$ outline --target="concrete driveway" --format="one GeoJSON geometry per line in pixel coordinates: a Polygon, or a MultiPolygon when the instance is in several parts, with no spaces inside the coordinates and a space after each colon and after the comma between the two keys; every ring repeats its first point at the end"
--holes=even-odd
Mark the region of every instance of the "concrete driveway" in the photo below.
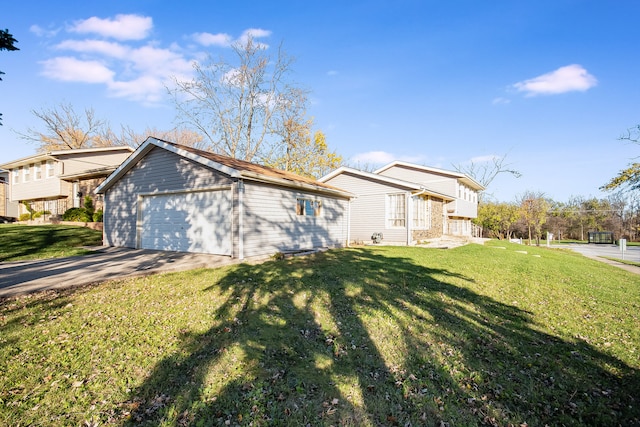
{"type": "Polygon", "coordinates": [[[149,250],[106,247],[98,247],[97,253],[83,256],[41,260],[0,263],[0,297],[7,297],[50,289],[60,289],[130,277],[147,275],[156,273],[188,270],[198,268],[212,268],[242,262],[227,256],[188,253],[153,251],[149,250]]]}

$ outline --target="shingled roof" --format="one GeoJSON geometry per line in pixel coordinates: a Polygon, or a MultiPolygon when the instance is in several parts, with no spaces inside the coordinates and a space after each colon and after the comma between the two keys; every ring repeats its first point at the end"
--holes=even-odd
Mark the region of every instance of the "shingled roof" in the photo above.
{"type": "Polygon", "coordinates": [[[278,184],[290,187],[298,187],[310,190],[330,193],[343,197],[353,197],[352,194],[332,186],[319,182],[312,178],[302,176],[289,172],[226,156],[163,140],[150,136],[133,154],[96,189],[96,193],[102,193],[131,168],[154,147],[162,148],[217,170],[232,177],[278,184]]]}

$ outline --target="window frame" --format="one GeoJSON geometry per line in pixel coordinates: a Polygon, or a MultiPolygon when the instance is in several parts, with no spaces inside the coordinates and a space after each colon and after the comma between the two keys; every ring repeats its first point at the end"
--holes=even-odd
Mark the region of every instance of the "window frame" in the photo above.
{"type": "Polygon", "coordinates": [[[20,169],[18,168],[16,168],[12,170],[12,184],[19,184],[20,182],[20,169]]]}
{"type": "Polygon", "coordinates": [[[46,170],[45,177],[47,178],[51,178],[55,176],[55,164],[54,160],[47,160],[46,163],[46,170]]]}
{"type": "Polygon", "coordinates": [[[37,181],[42,179],[42,162],[34,164],[34,181],[37,181]]]}
{"type": "Polygon", "coordinates": [[[322,216],[322,201],[320,200],[302,197],[296,197],[296,216],[318,217],[322,216]]]}
{"type": "Polygon", "coordinates": [[[388,229],[402,229],[406,228],[407,215],[407,198],[405,193],[387,193],[385,199],[385,227],[388,229]],[[397,203],[398,199],[402,203],[397,203]]]}
{"type": "Polygon", "coordinates": [[[412,220],[413,224],[413,229],[420,230],[427,230],[431,229],[432,225],[431,198],[429,197],[427,198],[419,196],[412,196],[413,210],[413,216],[412,220]],[[421,212],[424,215],[420,215],[421,212]]]}
{"type": "Polygon", "coordinates": [[[31,165],[27,165],[22,167],[23,182],[26,183],[30,182],[31,180],[30,175],[30,171],[31,165]]]}

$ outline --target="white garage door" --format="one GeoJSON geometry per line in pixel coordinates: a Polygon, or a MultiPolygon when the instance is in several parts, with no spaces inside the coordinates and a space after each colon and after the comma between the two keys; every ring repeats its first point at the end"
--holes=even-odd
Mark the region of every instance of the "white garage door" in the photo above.
{"type": "Polygon", "coordinates": [[[142,248],[146,249],[231,255],[232,238],[231,233],[231,193],[228,189],[218,191],[208,191],[144,196],[142,200],[141,211],[140,243],[142,248]]]}

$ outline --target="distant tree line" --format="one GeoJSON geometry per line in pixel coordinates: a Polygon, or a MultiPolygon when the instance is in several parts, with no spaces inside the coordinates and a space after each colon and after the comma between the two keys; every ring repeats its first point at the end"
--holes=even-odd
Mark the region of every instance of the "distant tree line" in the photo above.
{"type": "Polygon", "coordinates": [[[482,202],[479,206],[476,224],[482,227],[484,237],[503,239],[520,238],[527,239],[534,245],[547,237],[548,232],[553,233],[554,239],[587,240],[587,233],[595,231],[609,231],[614,233],[615,239],[625,238],[631,241],[640,241],[640,191],[629,191],[616,193],[604,198],[586,197],[576,196],[565,202],[551,200],[540,193],[528,192],[513,202],[482,202]]]}

